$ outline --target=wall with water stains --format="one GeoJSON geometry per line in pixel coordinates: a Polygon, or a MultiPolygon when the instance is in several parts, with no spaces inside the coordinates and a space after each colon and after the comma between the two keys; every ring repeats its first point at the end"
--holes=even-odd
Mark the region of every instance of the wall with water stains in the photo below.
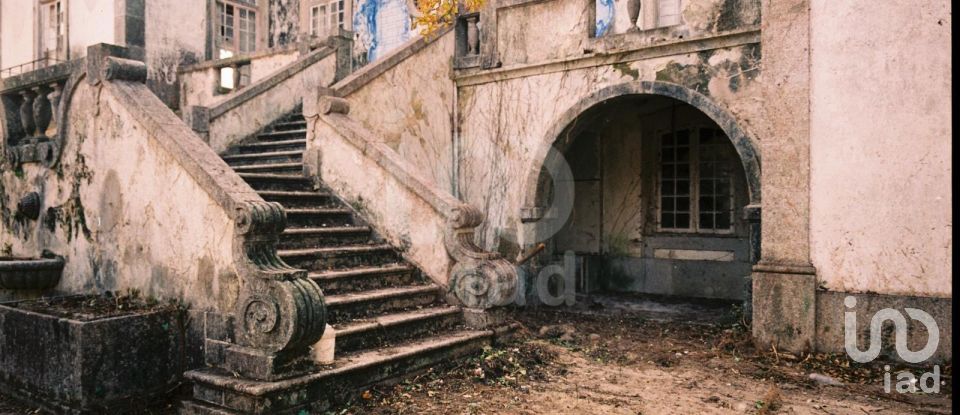
{"type": "Polygon", "coordinates": [[[811,0],[811,255],[821,284],[830,290],[918,295],[951,296],[952,255],[951,124],[951,9],[948,1],[900,2],[874,2],[859,0],[839,2],[811,0]]]}

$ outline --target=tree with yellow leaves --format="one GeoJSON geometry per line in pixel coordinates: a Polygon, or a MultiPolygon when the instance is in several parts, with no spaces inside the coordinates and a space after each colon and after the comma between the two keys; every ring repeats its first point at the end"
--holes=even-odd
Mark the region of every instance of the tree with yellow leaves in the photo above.
{"type": "Polygon", "coordinates": [[[415,2],[417,11],[414,15],[414,24],[419,28],[422,35],[426,37],[431,35],[439,30],[452,25],[455,21],[458,12],[478,12],[487,0],[418,0],[415,2]]]}

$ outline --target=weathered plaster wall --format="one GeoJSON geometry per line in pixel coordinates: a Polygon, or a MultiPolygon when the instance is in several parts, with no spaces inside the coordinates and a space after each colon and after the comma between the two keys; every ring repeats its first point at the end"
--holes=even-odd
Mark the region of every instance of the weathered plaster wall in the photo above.
{"type": "Polygon", "coordinates": [[[465,200],[478,206],[489,216],[479,241],[489,249],[506,243],[505,251],[515,251],[518,238],[519,213],[526,197],[524,186],[529,170],[535,168],[533,157],[539,147],[552,143],[556,138],[546,136],[563,113],[591,94],[607,86],[643,80],[675,83],[702,93],[736,118],[742,128],[750,132],[759,111],[758,65],[760,48],[755,44],[671,55],[642,60],[593,66],[561,72],[544,71],[532,75],[461,87],[459,97],[461,143],[460,189],[465,200]]]}
{"type": "Polygon", "coordinates": [[[166,105],[176,108],[179,103],[178,67],[199,62],[205,55],[207,36],[207,1],[149,0],[146,5],[145,14],[145,37],[146,61],[148,69],[147,85],[166,105]]]}
{"type": "Polygon", "coordinates": [[[69,1],[67,5],[69,40],[70,58],[84,57],[88,46],[100,43],[106,43],[119,44],[115,28],[116,9],[120,2],[113,0],[93,0],[89,1],[69,1]]]}
{"type": "Polygon", "coordinates": [[[452,131],[454,83],[450,78],[450,63],[454,48],[454,33],[450,31],[424,48],[345,97],[351,102],[350,116],[378,134],[385,142],[442,189],[451,189],[452,145],[452,131]]]}
{"type": "Polygon", "coordinates": [[[951,3],[941,0],[918,2],[876,2],[861,0],[838,2],[815,0],[811,2],[811,228],[812,259],[822,284],[832,290],[913,295],[952,296],[951,139],[951,3]]]}
{"type": "Polygon", "coordinates": [[[0,2],[0,68],[7,68],[25,63],[34,60],[36,46],[33,40],[35,29],[36,2],[29,2],[5,0],[0,2]]]}
{"type": "Polygon", "coordinates": [[[590,40],[587,36],[590,24],[584,9],[589,6],[588,2],[569,0],[554,0],[527,6],[522,6],[501,10],[497,14],[498,18],[497,27],[498,32],[497,39],[501,62],[505,65],[525,63],[583,55],[585,48],[589,48],[590,40]]]}
{"type": "MultiPolygon", "coordinates": [[[[64,149],[59,166],[51,170],[30,163],[20,171],[3,170],[0,180],[0,210],[3,219],[0,242],[4,250],[15,255],[34,256],[47,249],[66,257],[67,263],[62,280],[56,290],[60,293],[119,291],[138,288],[143,294],[161,299],[182,299],[199,308],[228,309],[236,299],[239,283],[232,265],[233,222],[229,215],[152,136],[153,132],[140,123],[137,110],[119,102],[110,86],[94,87],[82,81],[73,97],[64,149]],[[31,191],[39,192],[43,201],[39,221],[27,221],[14,217],[15,205],[20,196],[31,191]]],[[[0,292],[0,300],[14,298],[13,292],[0,292]]]]}
{"type": "MultiPolygon", "coordinates": [[[[231,91],[225,94],[217,93],[220,77],[220,69],[215,65],[216,61],[209,61],[194,66],[181,69],[178,75],[180,91],[179,90],[180,109],[189,106],[203,106],[212,107],[242,90],[231,91]]],[[[254,83],[272,74],[297,60],[300,55],[298,50],[291,48],[281,50],[277,53],[273,53],[251,57],[250,62],[250,82],[254,83]]]]}

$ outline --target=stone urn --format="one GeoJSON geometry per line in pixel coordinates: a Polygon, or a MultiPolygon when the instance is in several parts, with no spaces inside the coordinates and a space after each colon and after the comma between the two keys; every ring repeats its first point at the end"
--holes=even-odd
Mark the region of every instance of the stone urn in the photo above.
{"type": "Polygon", "coordinates": [[[63,257],[46,253],[40,258],[0,257],[0,289],[23,290],[40,290],[53,288],[57,285],[61,277],[65,262],[63,257]]]}

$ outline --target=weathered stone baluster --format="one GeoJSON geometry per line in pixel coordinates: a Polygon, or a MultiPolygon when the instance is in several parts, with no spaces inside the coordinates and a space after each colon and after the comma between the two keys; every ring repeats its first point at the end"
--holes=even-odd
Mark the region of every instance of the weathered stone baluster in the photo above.
{"type": "Polygon", "coordinates": [[[466,26],[467,55],[470,56],[479,54],[479,31],[478,26],[479,18],[478,14],[465,16],[466,26]]]}
{"type": "Polygon", "coordinates": [[[39,86],[33,88],[35,96],[32,106],[35,125],[36,125],[36,131],[35,136],[38,138],[46,138],[46,131],[50,124],[52,113],[49,99],[46,97],[50,90],[47,86],[39,86]]]}
{"type": "Polygon", "coordinates": [[[36,127],[34,120],[33,104],[34,96],[30,90],[24,90],[19,93],[22,97],[22,102],[19,110],[21,123],[25,135],[24,138],[32,137],[35,135],[36,127]]]}
{"type": "Polygon", "coordinates": [[[628,0],[626,6],[631,25],[630,30],[634,30],[638,29],[638,21],[641,22],[644,20],[640,17],[641,4],[641,0],[628,0]]]}
{"type": "Polygon", "coordinates": [[[62,92],[62,86],[58,83],[52,83],[49,87],[53,90],[47,96],[50,102],[50,106],[54,117],[54,122],[58,130],[60,127],[59,110],[59,105],[62,92]]]}

